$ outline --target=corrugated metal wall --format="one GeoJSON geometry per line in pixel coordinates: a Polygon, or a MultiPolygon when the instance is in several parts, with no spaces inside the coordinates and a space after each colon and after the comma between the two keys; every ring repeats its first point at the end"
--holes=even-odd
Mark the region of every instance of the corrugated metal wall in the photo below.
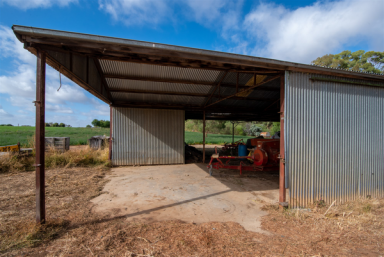
{"type": "Polygon", "coordinates": [[[112,161],[113,165],[143,165],[166,164],[184,164],[184,135],[185,111],[181,110],[146,109],[134,108],[117,108],[113,107],[113,116],[112,135],[113,139],[112,148],[112,161]]]}
{"type": "MultiPolygon", "coordinates": [[[[286,147],[286,168],[288,183],[290,191],[290,206],[295,207],[302,207],[317,200],[322,199],[329,203],[335,200],[339,203],[359,197],[384,197],[384,87],[376,87],[332,82],[316,81],[309,79],[314,77],[362,82],[357,80],[292,72],[286,75],[286,111],[285,115],[286,147]]],[[[368,81],[363,83],[373,83],[368,81]]]]}

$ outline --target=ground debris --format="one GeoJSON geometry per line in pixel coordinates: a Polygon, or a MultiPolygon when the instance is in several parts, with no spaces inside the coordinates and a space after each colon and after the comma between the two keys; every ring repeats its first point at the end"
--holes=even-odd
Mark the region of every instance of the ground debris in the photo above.
{"type": "Polygon", "coordinates": [[[262,218],[262,228],[269,233],[259,233],[247,231],[236,222],[210,222],[199,224],[172,220],[157,222],[129,222],[124,218],[105,216],[92,212],[93,205],[89,200],[98,195],[107,181],[105,177],[110,171],[103,169],[87,168],[47,169],[47,182],[49,190],[47,197],[47,224],[41,227],[35,225],[33,217],[35,212],[34,191],[34,172],[28,172],[13,174],[0,174],[0,252],[0,256],[39,256],[43,255],[56,256],[80,255],[89,256],[357,256],[366,255],[379,256],[384,254],[384,199],[363,199],[348,203],[335,205],[324,215],[331,203],[320,206],[310,206],[311,211],[279,211],[278,205],[266,205],[264,209],[270,213],[262,218]]]}
{"type": "Polygon", "coordinates": [[[196,148],[185,143],[185,162],[186,164],[191,163],[198,163],[203,161],[203,156],[202,152],[197,149],[196,148]]]}

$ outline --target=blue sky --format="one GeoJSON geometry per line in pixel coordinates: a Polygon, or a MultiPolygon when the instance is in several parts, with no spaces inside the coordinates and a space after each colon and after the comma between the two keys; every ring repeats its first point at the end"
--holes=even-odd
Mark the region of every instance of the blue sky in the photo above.
{"type": "MultiPolygon", "coordinates": [[[[345,50],[367,50],[384,51],[384,0],[376,0],[306,1],[302,0],[288,1],[244,1],[208,0],[101,0],[97,1],[73,0],[0,0],[0,124],[5,123],[28,125],[35,125],[35,108],[32,102],[35,98],[35,76],[36,58],[23,48],[13,35],[11,28],[13,24],[125,38],[251,55],[303,63],[308,63],[320,56],[345,50]]],[[[84,126],[91,123],[92,119],[109,119],[109,106],[99,100],[69,80],[62,76],[62,88],[57,91],[60,85],[58,72],[47,66],[47,103],[46,122],[62,122],[75,126],[84,126]]]]}

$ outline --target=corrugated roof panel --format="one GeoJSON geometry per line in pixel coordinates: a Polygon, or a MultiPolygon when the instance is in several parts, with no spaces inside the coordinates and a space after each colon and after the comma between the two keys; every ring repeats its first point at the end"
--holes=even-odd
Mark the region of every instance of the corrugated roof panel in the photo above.
{"type": "Polygon", "coordinates": [[[208,83],[212,83],[217,82],[220,76],[221,71],[189,68],[185,68],[169,66],[143,64],[127,62],[115,61],[100,59],[100,63],[104,74],[108,74],[130,76],[140,77],[147,78],[155,78],[181,80],[186,80],[203,81],[208,83]]]}
{"type": "Polygon", "coordinates": [[[165,91],[189,93],[195,93],[208,94],[212,87],[213,86],[202,85],[186,84],[182,84],[162,82],[143,81],[131,80],[117,79],[107,78],[106,80],[108,84],[111,89],[133,89],[137,90],[160,91],[165,91]]]}
{"type": "Polygon", "coordinates": [[[131,93],[111,92],[112,96],[115,101],[126,101],[127,103],[132,102],[137,103],[158,104],[182,105],[202,105],[205,101],[206,97],[193,97],[189,96],[171,95],[148,94],[135,93],[131,93]]]}

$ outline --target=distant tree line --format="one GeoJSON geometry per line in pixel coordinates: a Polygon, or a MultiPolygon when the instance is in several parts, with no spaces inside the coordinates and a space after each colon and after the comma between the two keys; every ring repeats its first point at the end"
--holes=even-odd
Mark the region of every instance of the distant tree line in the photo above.
{"type": "MultiPolygon", "coordinates": [[[[95,127],[109,128],[110,126],[110,121],[102,120],[94,119],[91,124],[95,127]]],[[[88,124],[87,128],[89,126],[88,124]]]]}
{"type": "Polygon", "coordinates": [[[54,123],[50,122],[51,123],[45,123],[45,126],[48,127],[72,127],[69,125],[67,125],[63,123],[56,123],[58,122],[54,123]]]}
{"type": "Polygon", "coordinates": [[[0,124],[0,126],[14,126],[11,124],[0,124]]]}
{"type": "MultiPolygon", "coordinates": [[[[259,136],[261,132],[268,132],[272,135],[279,131],[280,131],[280,122],[243,122],[235,122],[234,127],[234,134],[242,136],[259,136]]],[[[206,134],[226,134],[231,135],[233,126],[231,121],[223,121],[208,120],[206,123],[206,134]]],[[[187,120],[185,123],[185,130],[193,132],[203,132],[203,122],[200,120],[187,120]]]]}

